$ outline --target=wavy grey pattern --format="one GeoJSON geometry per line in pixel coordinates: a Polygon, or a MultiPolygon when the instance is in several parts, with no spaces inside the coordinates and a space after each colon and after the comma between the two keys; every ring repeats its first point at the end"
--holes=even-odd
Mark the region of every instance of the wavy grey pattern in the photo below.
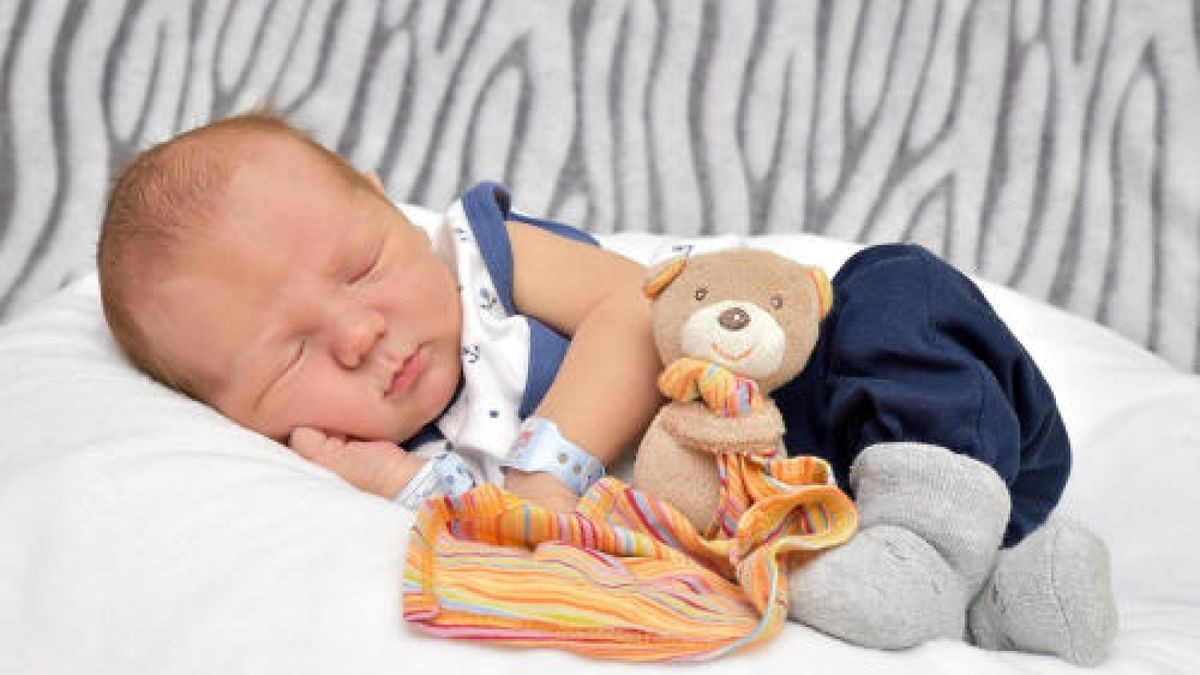
{"type": "Polygon", "coordinates": [[[1107,324],[1186,370],[1200,370],[1200,6],[1196,0],[936,1],[467,0],[440,2],[286,0],[3,0],[0,13],[0,312],[8,316],[89,270],[106,187],[115,171],[140,148],[217,117],[270,101],[362,168],[377,169],[396,198],[441,208],[469,183],[488,177],[511,185],[522,209],[576,223],[592,232],[751,233],[807,231],[863,242],[918,241],[964,269],[1107,324]]]}

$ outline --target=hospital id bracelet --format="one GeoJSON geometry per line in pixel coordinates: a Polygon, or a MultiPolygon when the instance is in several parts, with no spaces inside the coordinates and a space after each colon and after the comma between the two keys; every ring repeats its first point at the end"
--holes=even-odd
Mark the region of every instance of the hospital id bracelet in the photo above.
{"type": "Polygon", "coordinates": [[[394,499],[400,505],[415,511],[429,497],[437,495],[457,496],[475,487],[475,480],[461,458],[447,450],[443,452],[429,459],[394,499]]]}
{"type": "Polygon", "coordinates": [[[552,474],[567,486],[572,492],[581,497],[593,485],[606,474],[603,463],[564,437],[554,422],[543,417],[529,417],[522,423],[518,437],[505,459],[500,462],[501,467],[512,468],[528,473],[545,472],[552,474]]]}

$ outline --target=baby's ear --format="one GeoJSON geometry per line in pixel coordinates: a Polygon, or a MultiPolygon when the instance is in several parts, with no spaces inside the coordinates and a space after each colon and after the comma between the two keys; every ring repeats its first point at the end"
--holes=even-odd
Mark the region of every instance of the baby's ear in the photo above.
{"type": "Polygon", "coordinates": [[[376,172],[372,170],[363,171],[363,175],[369,184],[374,188],[382,195],[386,196],[386,190],[381,180],[376,172]]]}

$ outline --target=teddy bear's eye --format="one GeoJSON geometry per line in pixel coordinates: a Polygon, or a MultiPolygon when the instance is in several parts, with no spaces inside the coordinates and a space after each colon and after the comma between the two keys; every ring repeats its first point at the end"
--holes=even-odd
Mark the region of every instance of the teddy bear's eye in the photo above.
{"type": "Polygon", "coordinates": [[[784,303],[783,298],[780,294],[775,294],[770,297],[770,303],[771,307],[777,310],[782,308],[784,303]]]}
{"type": "Polygon", "coordinates": [[[706,286],[702,286],[695,289],[694,296],[697,301],[703,301],[708,294],[708,290],[706,286]]]}

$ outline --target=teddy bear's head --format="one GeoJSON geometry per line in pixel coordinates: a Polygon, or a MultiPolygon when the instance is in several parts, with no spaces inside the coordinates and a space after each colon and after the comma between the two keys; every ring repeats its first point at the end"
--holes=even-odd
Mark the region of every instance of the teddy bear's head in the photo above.
{"type": "Polygon", "coordinates": [[[737,374],[756,380],[763,392],[771,392],[800,373],[817,342],[819,323],[831,306],[832,292],[829,280],[820,268],[807,266],[768,251],[755,249],[734,249],[665,261],[648,270],[645,291],[653,300],[653,324],[656,346],[665,365],[685,356],[715,362],[737,374]]]}

